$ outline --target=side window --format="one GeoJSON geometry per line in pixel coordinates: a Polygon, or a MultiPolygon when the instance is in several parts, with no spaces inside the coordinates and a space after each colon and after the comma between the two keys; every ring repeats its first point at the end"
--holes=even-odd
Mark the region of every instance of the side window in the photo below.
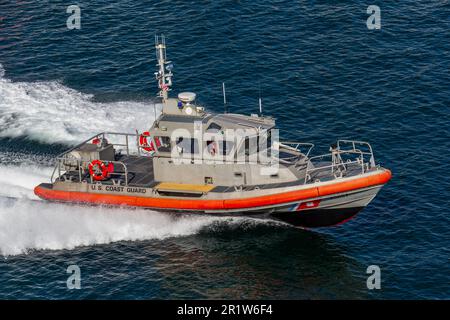
{"type": "Polygon", "coordinates": [[[231,152],[234,146],[234,142],[232,141],[219,141],[219,150],[221,150],[221,154],[224,155],[229,155],[231,152]]]}
{"type": "Polygon", "coordinates": [[[245,159],[248,155],[247,156],[248,146],[248,137],[246,137],[240,142],[239,143],[241,144],[238,144],[239,149],[235,154],[235,159],[241,161],[245,160],[245,159]]]}
{"type": "Polygon", "coordinates": [[[197,139],[181,137],[176,138],[176,148],[177,146],[179,152],[181,153],[188,154],[198,154],[199,152],[199,147],[197,139]]]}
{"type": "Polygon", "coordinates": [[[160,137],[155,137],[156,145],[157,143],[157,148],[159,152],[171,152],[171,148],[170,137],[164,136],[158,136],[160,137]]]}
{"type": "Polygon", "coordinates": [[[218,131],[222,129],[221,126],[213,122],[214,123],[211,123],[208,127],[206,131],[218,131]]]}
{"type": "Polygon", "coordinates": [[[253,155],[258,152],[258,136],[252,136],[250,137],[246,137],[245,140],[245,154],[246,156],[253,155]]]}
{"type": "Polygon", "coordinates": [[[246,136],[244,140],[237,155],[238,160],[243,161],[257,161],[256,157],[258,156],[258,147],[257,145],[258,141],[258,137],[256,136],[246,136]]]}
{"type": "Polygon", "coordinates": [[[270,130],[268,132],[267,130],[266,143],[267,156],[270,157],[271,157],[272,149],[272,136],[271,138],[272,131],[270,130]]]}

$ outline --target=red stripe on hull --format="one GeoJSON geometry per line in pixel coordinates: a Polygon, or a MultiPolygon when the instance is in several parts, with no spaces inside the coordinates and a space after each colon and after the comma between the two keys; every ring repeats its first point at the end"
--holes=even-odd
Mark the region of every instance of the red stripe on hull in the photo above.
{"type": "Polygon", "coordinates": [[[390,170],[385,170],[380,173],[372,176],[359,178],[349,181],[338,182],[334,184],[306,189],[250,198],[222,200],[179,199],[167,198],[159,198],[141,197],[122,195],[116,195],[56,190],[46,188],[38,185],[34,190],[35,194],[43,199],[49,200],[71,202],[78,202],[98,204],[119,205],[167,209],[202,210],[220,210],[239,209],[259,207],[275,205],[309,199],[327,195],[335,194],[378,185],[384,184],[390,180],[391,174],[390,170]]]}

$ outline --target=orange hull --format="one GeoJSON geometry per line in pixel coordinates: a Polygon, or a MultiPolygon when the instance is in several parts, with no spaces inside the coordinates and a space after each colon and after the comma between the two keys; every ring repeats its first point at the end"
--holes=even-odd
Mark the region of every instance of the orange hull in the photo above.
{"type": "Polygon", "coordinates": [[[391,171],[386,169],[377,174],[348,181],[338,182],[333,184],[292,191],[269,195],[237,199],[228,199],[214,200],[206,199],[202,200],[198,199],[185,199],[146,197],[79,192],[56,190],[51,189],[41,185],[37,186],[34,190],[35,194],[41,198],[47,200],[67,202],[115,205],[123,205],[137,207],[143,207],[160,209],[197,210],[201,211],[208,210],[224,210],[222,211],[250,208],[270,206],[314,198],[356,190],[378,185],[382,185],[389,181],[391,177],[391,171]]]}

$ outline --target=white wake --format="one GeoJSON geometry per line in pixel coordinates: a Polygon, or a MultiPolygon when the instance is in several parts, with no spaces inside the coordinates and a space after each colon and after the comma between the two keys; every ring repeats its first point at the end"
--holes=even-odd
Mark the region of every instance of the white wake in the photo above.
{"type": "Polygon", "coordinates": [[[87,138],[101,131],[113,131],[134,133],[136,129],[140,132],[149,128],[162,107],[151,102],[142,102],[124,101],[109,103],[92,102],[92,95],[82,93],[67,87],[56,81],[40,82],[13,82],[6,78],[3,68],[0,64],[0,137],[7,137],[11,138],[24,137],[44,143],[73,143],[87,138]]]}
{"type": "MultiPolygon", "coordinates": [[[[0,165],[0,196],[9,197],[38,200],[38,197],[34,195],[33,188],[43,182],[49,182],[53,168],[27,164],[17,166],[11,165],[0,165]]],[[[3,209],[0,205],[0,211],[3,209]]]]}
{"type": "Polygon", "coordinates": [[[126,208],[98,207],[51,203],[40,200],[34,195],[33,190],[35,186],[44,181],[48,181],[52,168],[41,165],[30,165],[33,159],[23,160],[22,165],[6,165],[0,164],[0,254],[4,256],[14,255],[27,253],[33,250],[51,250],[72,249],[76,247],[100,244],[105,244],[117,241],[147,240],[190,235],[197,233],[203,228],[216,222],[240,223],[247,219],[241,218],[226,218],[192,215],[175,216],[150,210],[126,208]]]}
{"type": "MultiPolygon", "coordinates": [[[[58,250],[98,244],[105,244],[117,241],[127,241],[157,239],[190,235],[199,232],[202,228],[222,219],[220,218],[201,216],[186,216],[174,217],[170,215],[142,209],[136,209],[77,206],[49,203],[42,201],[34,201],[23,199],[19,201],[0,197],[0,252],[3,256],[22,254],[38,249],[58,250]]],[[[232,219],[236,222],[240,219],[232,219]]]]}

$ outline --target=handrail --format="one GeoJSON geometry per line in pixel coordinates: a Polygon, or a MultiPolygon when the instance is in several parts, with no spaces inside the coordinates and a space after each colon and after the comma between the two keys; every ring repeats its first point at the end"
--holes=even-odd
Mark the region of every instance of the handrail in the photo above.
{"type": "MultiPolygon", "coordinates": [[[[72,161],[76,161],[76,165],[78,169],[79,179],[80,183],[82,180],[82,171],[86,168],[84,168],[83,164],[87,164],[91,163],[92,160],[82,159],[69,159],[65,157],[57,157],[56,160],[57,162],[53,171],[51,178],[51,183],[52,183],[57,180],[55,179],[54,178],[54,174],[58,168],[58,178],[59,178],[64,174],[61,174],[61,165],[65,165],[62,163],[66,160],[72,161]]],[[[125,186],[128,186],[128,169],[125,163],[124,163],[120,161],[111,161],[103,160],[106,162],[112,163],[115,165],[120,165],[123,167],[124,171],[123,173],[115,172],[112,173],[117,174],[125,177],[125,186]]],[[[91,178],[91,183],[93,183],[92,176],[91,178]]]]}
{"type": "Polygon", "coordinates": [[[308,163],[313,164],[313,162],[318,160],[322,160],[326,157],[331,157],[331,164],[325,165],[318,167],[314,167],[310,168],[308,165],[306,168],[305,175],[305,179],[304,183],[306,184],[311,177],[310,173],[313,172],[330,169],[332,174],[336,175],[335,168],[344,168],[344,172],[348,169],[348,165],[355,164],[360,165],[361,169],[361,174],[363,174],[368,170],[376,166],[371,145],[367,142],[362,141],[344,140],[337,140],[337,148],[333,150],[329,153],[316,156],[314,156],[308,159],[308,163]],[[354,154],[358,155],[355,160],[347,159],[347,161],[344,161],[341,156],[346,155],[344,154],[350,155],[354,154]],[[356,147],[359,145],[365,146],[369,151],[364,151],[356,147]],[[369,162],[365,162],[365,156],[370,156],[369,162]],[[347,145],[351,145],[351,148],[347,149],[343,149],[347,145]]]}
{"type": "Polygon", "coordinates": [[[309,146],[307,153],[303,153],[307,158],[315,145],[312,143],[308,143],[293,141],[280,141],[280,146],[285,146],[293,150],[293,151],[297,151],[302,153],[300,148],[298,147],[303,146],[309,146]],[[295,147],[292,147],[292,145],[295,145],[295,147]]]}
{"type": "Polygon", "coordinates": [[[104,133],[99,133],[87,139],[71,148],[63,152],[56,157],[61,157],[80,147],[90,141],[96,138],[97,138],[103,134],[104,133]]]}
{"type": "MultiPolygon", "coordinates": [[[[130,145],[128,137],[133,136],[137,137],[139,135],[135,133],[108,132],[101,132],[89,138],[69,149],[58,155],[57,157],[61,157],[67,154],[88,143],[96,138],[100,138],[100,137],[104,140],[106,135],[117,136],[125,136],[126,138],[125,144],[117,143],[110,143],[111,145],[116,146],[125,146],[127,151],[127,155],[129,155],[130,154],[129,149],[129,145],[130,145]]],[[[138,141],[136,141],[136,147],[138,148],[140,147],[138,143],[138,141]]]]}
{"type": "Polygon", "coordinates": [[[368,154],[369,154],[373,156],[373,151],[371,146],[370,143],[363,141],[351,140],[347,140],[341,139],[337,141],[337,146],[339,150],[342,150],[341,145],[344,144],[351,144],[352,146],[352,150],[359,150],[357,149],[356,148],[356,144],[362,145],[366,146],[369,150],[369,152],[363,152],[361,153],[368,154]]]}
{"type": "Polygon", "coordinates": [[[332,163],[331,165],[321,166],[322,167],[307,168],[305,173],[305,177],[304,184],[306,184],[310,178],[311,178],[310,173],[314,171],[317,171],[329,168],[331,168],[331,172],[334,173],[334,171],[333,169],[342,165],[345,167],[350,164],[357,164],[355,163],[361,164],[362,175],[364,172],[364,164],[362,159],[362,162],[358,160],[348,162],[342,163],[335,164],[337,163],[332,163]]]}
{"type": "MultiPolygon", "coordinates": [[[[110,144],[108,145],[125,147],[127,155],[130,155],[130,146],[129,137],[138,137],[138,133],[131,133],[109,132],[101,132],[86,139],[82,142],[76,145],[60,154],[56,158],[56,162],[55,167],[49,180],[53,183],[56,180],[55,175],[56,171],[58,171],[58,178],[62,177],[61,171],[61,167],[65,161],[76,161],[76,167],[78,167],[79,175],[79,179],[81,182],[81,176],[82,168],[84,163],[90,163],[90,159],[69,158],[69,154],[73,151],[88,143],[96,138],[100,139],[105,140],[106,136],[125,136],[125,143],[113,143],[107,142],[110,144]]],[[[125,184],[128,185],[128,169],[124,163],[120,161],[116,161],[110,160],[113,164],[121,165],[124,170],[124,174],[120,174],[125,176],[125,184]]],[[[136,146],[139,155],[139,142],[136,138],[136,146]]],[[[92,183],[92,177],[91,180],[92,183]]]]}
{"type": "Polygon", "coordinates": [[[344,140],[342,139],[337,141],[337,145],[339,150],[341,150],[341,144],[351,144],[353,149],[351,150],[356,151],[360,150],[359,151],[361,154],[370,155],[370,159],[369,160],[370,166],[375,167],[376,165],[372,147],[369,143],[364,141],[350,140],[344,140]],[[362,145],[367,147],[369,151],[370,152],[365,152],[358,149],[356,149],[356,144],[362,145]]]}

